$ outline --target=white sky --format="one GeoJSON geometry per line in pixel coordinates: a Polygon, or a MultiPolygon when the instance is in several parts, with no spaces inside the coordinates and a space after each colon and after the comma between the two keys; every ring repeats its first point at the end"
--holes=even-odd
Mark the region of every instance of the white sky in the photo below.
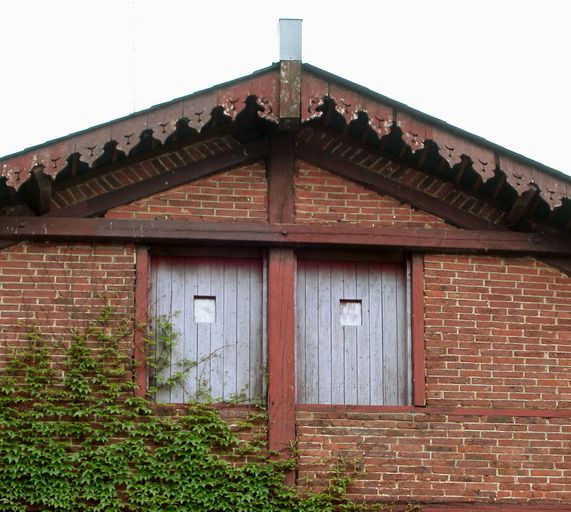
{"type": "Polygon", "coordinates": [[[299,1],[133,0],[9,0],[0,2],[0,114],[2,121],[0,156],[241,76],[265,67],[278,59],[277,25],[280,17],[303,18],[303,60],[571,175],[571,153],[568,149],[567,127],[571,121],[571,57],[571,3],[566,0],[400,0],[299,1]]]}

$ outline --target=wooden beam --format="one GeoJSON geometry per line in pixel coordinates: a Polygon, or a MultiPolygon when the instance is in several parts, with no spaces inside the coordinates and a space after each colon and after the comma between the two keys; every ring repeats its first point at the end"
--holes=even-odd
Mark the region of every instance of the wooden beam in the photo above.
{"type": "Polygon", "coordinates": [[[292,130],[298,127],[300,122],[301,108],[301,61],[280,61],[280,126],[284,129],[292,130]]]}
{"type": "Polygon", "coordinates": [[[566,275],[571,276],[571,257],[564,258],[550,257],[544,257],[540,260],[555,267],[566,274],[566,275]]]}
{"type": "Polygon", "coordinates": [[[336,225],[256,223],[252,222],[219,222],[156,220],[119,220],[95,218],[9,217],[0,219],[0,240],[59,241],[155,243],[167,244],[210,243],[310,247],[330,246],[345,247],[383,247],[407,250],[486,253],[493,252],[546,255],[565,257],[571,256],[571,237],[542,234],[499,231],[388,227],[361,227],[350,224],[336,225]]]}
{"type": "Polygon", "coordinates": [[[265,157],[269,151],[269,142],[267,138],[262,138],[207,158],[149,178],[134,184],[96,196],[81,203],[50,212],[50,217],[87,217],[101,215],[110,209],[205,177],[226,169],[258,160],[265,157]]]}
{"type": "Polygon", "coordinates": [[[389,196],[409,204],[443,219],[453,225],[468,229],[497,229],[494,225],[477,216],[445,203],[441,200],[375,173],[369,169],[327,152],[312,144],[299,139],[296,148],[296,156],[308,162],[361,185],[378,193],[389,196]]]}
{"type": "Polygon", "coordinates": [[[136,247],[136,272],[135,295],[135,321],[134,344],[134,380],[136,386],[134,392],[135,396],[141,397],[145,397],[147,392],[147,371],[146,358],[145,335],[148,329],[148,310],[149,306],[148,301],[149,277],[149,252],[147,247],[141,246],[136,247]]]}
{"type": "Polygon", "coordinates": [[[268,273],[268,414],[268,448],[286,458],[291,456],[291,451],[295,438],[295,300],[295,285],[296,263],[294,251],[290,249],[272,249],[269,254],[268,273]]]}
{"type": "Polygon", "coordinates": [[[533,209],[533,207],[538,203],[539,197],[538,189],[535,187],[524,192],[514,203],[510,211],[506,217],[503,223],[507,228],[516,228],[533,209]]]}
{"type": "Polygon", "coordinates": [[[43,168],[32,170],[30,178],[27,184],[26,195],[26,204],[38,215],[42,215],[46,214],[50,211],[52,191],[52,179],[43,172],[43,168]]]}
{"type": "Polygon", "coordinates": [[[294,139],[293,135],[289,132],[275,132],[270,139],[270,150],[268,164],[268,220],[272,223],[292,223],[294,220],[294,178],[295,172],[294,139]]]}
{"type": "Polygon", "coordinates": [[[424,258],[422,254],[413,254],[411,264],[411,313],[412,357],[413,384],[412,403],[416,406],[425,406],[425,389],[426,385],[425,368],[425,349],[424,326],[424,258]]]}

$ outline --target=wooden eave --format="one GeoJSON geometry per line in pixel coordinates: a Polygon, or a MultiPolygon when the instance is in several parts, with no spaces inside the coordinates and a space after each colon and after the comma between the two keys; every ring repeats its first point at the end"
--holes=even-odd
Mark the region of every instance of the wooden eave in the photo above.
{"type": "MultiPolygon", "coordinates": [[[[272,190],[278,190],[292,177],[281,176],[280,168],[291,168],[294,160],[304,160],[359,184],[433,214],[460,228],[476,230],[533,232],[559,236],[566,241],[571,234],[571,178],[388,98],[306,64],[298,68],[275,65],[251,75],[24,151],[0,160],[0,169],[5,181],[0,207],[4,215],[27,216],[90,217],[103,215],[108,209],[235,166],[266,158],[275,169],[268,174],[274,184],[270,189],[270,204],[282,200],[279,191],[272,200],[272,190]],[[138,163],[152,166],[154,175],[141,181],[118,178],[114,173],[138,163]],[[72,202],[62,199],[90,179],[106,183],[106,188],[89,197],[80,195],[72,202]],[[198,158],[179,162],[168,170],[160,162],[181,147],[197,148],[198,158]],[[292,102],[299,106],[299,120],[296,124],[292,102]],[[284,87],[284,72],[292,75],[284,87]],[[297,98],[293,84],[299,84],[297,98]]],[[[292,204],[270,205],[270,222],[289,223],[293,217],[292,204]]],[[[557,257],[565,259],[566,252],[559,251],[557,257]]]]}

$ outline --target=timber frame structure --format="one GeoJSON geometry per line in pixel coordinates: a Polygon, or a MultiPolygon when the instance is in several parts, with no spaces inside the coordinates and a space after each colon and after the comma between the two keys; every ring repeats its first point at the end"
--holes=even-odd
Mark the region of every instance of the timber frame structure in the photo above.
{"type": "MultiPolygon", "coordinates": [[[[265,247],[268,251],[268,373],[269,449],[287,452],[296,437],[296,412],[335,415],[341,406],[298,405],[295,396],[295,251],[304,248],[338,250],[387,249],[412,254],[412,343],[413,387],[412,404],[400,406],[348,408],[361,413],[412,413],[429,410],[435,415],[571,418],[571,408],[535,407],[530,410],[510,405],[494,408],[430,404],[425,394],[426,379],[423,310],[423,257],[429,253],[532,257],[571,276],[571,181],[570,177],[327,72],[296,60],[284,60],[253,74],[0,159],[0,247],[5,250],[20,242],[134,243],[136,256],[135,318],[142,325],[147,319],[149,272],[149,246],[167,247],[172,252],[189,245],[265,247]],[[230,170],[264,161],[267,184],[267,219],[263,221],[183,219],[166,215],[149,218],[116,218],[105,216],[111,210],[230,170]],[[408,227],[344,222],[296,223],[295,183],[296,165],[299,160],[444,221],[440,227],[408,227]]],[[[550,501],[549,510],[571,510],[571,495],[550,501]]],[[[141,394],[147,389],[145,367],[139,366],[135,376],[141,394]]],[[[134,339],[135,359],[143,358],[144,346],[141,331],[134,339]]],[[[525,510],[528,502],[522,499],[512,509],[525,510]]]]}
{"type": "MultiPolygon", "coordinates": [[[[95,217],[116,206],[235,166],[269,158],[270,223],[289,223],[293,220],[292,167],[296,157],[434,215],[461,229],[489,231],[529,233],[531,245],[542,246],[541,236],[569,237],[571,229],[570,177],[312,66],[294,61],[284,61],[246,77],[24,151],[1,159],[0,208],[5,217],[27,217],[1,226],[3,239],[27,238],[15,225],[32,222],[31,217],[95,217]],[[188,145],[188,161],[176,160],[175,150],[188,145]]],[[[562,269],[571,270],[564,248],[551,255],[562,269]]],[[[137,240],[145,240],[143,225],[139,227],[137,240]]],[[[51,230],[41,229],[44,239],[49,239],[51,230]]],[[[485,237],[480,237],[485,251],[485,237]]]]}

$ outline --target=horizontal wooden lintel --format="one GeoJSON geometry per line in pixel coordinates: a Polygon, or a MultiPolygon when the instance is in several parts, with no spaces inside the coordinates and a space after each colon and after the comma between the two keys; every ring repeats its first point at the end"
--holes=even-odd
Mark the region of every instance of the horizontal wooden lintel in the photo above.
{"type": "Polygon", "coordinates": [[[359,247],[382,247],[424,251],[491,252],[571,256],[571,239],[550,235],[480,230],[467,230],[389,227],[360,227],[348,224],[333,225],[301,224],[279,224],[244,222],[215,222],[160,220],[119,220],[92,218],[5,217],[0,220],[0,240],[29,241],[129,242],[171,244],[212,243],[256,244],[260,245],[313,247],[318,246],[359,247]]]}

